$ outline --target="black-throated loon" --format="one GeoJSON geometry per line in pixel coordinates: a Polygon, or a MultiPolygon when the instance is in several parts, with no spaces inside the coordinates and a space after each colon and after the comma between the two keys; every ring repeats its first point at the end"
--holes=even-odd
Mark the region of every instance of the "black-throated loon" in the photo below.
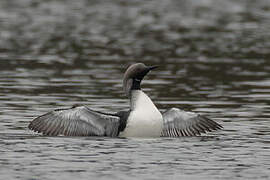
{"type": "Polygon", "coordinates": [[[130,109],[126,111],[122,111],[112,114],[95,111],[86,106],[76,106],[66,109],[58,109],[35,118],[29,125],[29,129],[48,135],[54,136],[58,135],[73,136],[107,136],[114,137],[118,136],[123,137],[165,137],[195,136],[205,132],[220,129],[223,127],[212,120],[198,114],[190,112],[186,112],[177,108],[172,108],[166,111],[162,115],[160,112],[151,100],[141,89],[140,84],[146,74],[158,66],[147,66],[142,63],[137,63],[130,66],[125,72],[123,82],[123,87],[126,94],[130,100],[130,109]]]}

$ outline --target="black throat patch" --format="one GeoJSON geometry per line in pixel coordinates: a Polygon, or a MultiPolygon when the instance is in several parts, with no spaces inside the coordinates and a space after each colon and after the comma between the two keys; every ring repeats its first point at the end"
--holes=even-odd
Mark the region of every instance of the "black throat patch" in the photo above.
{"type": "Polygon", "coordinates": [[[133,78],[133,82],[131,88],[131,90],[140,90],[141,89],[140,85],[141,83],[141,79],[133,78]]]}

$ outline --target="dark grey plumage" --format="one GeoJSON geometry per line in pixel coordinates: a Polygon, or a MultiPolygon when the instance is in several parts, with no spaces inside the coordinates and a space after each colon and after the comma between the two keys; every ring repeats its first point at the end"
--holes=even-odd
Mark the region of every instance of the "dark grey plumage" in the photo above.
{"type": "MultiPolygon", "coordinates": [[[[129,111],[121,111],[115,114],[104,113],[92,110],[85,106],[78,106],[66,109],[58,109],[35,118],[28,126],[31,130],[42,133],[46,135],[57,136],[55,135],[76,136],[106,136],[115,137],[126,128],[127,120],[131,111],[134,111],[135,107],[132,106],[132,101],[136,101],[129,96],[132,90],[140,90],[140,84],[144,76],[151,70],[156,68],[158,66],[146,66],[142,63],[137,63],[130,66],[125,72],[123,82],[123,87],[126,95],[130,97],[131,104],[129,111]]],[[[163,113],[163,130],[160,133],[160,128],[157,132],[162,136],[169,137],[191,136],[195,136],[205,132],[220,129],[223,127],[212,120],[197,114],[183,111],[177,108],[173,108],[163,113]]],[[[162,124],[160,120],[160,126],[162,124]]]]}
{"type": "Polygon", "coordinates": [[[145,64],[141,63],[137,63],[129,66],[124,75],[123,82],[123,90],[129,98],[131,90],[136,90],[141,89],[140,86],[140,84],[146,74],[150,71],[158,67],[159,66],[146,66],[145,64]]]}
{"type": "Polygon", "coordinates": [[[217,130],[222,128],[222,126],[212,120],[207,118],[207,117],[190,112],[186,112],[177,108],[172,108],[163,113],[163,119],[164,125],[163,130],[161,136],[166,137],[171,137],[190,136],[194,136],[202,134],[200,133],[205,133],[209,131],[217,130]]]}
{"type": "Polygon", "coordinates": [[[121,127],[125,126],[126,120],[126,112],[122,112],[118,114],[109,114],[91,110],[91,109],[85,106],[79,106],[66,109],[59,109],[45,114],[34,119],[29,125],[28,128],[34,131],[40,132],[46,135],[57,136],[55,135],[76,136],[109,136],[113,137],[118,136],[121,127]]]}

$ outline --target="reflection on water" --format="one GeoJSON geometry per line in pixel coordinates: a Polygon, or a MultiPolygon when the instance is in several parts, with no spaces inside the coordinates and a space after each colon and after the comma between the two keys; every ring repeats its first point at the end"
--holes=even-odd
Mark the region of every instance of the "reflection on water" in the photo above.
{"type": "Polygon", "coordinates": [[[164,179],[168,177],[175,179],[269,179],[270,137],[269,119],[270,115],[270,84],[269,41],[270,3],[266,0],[251,1],[211,0],[129,1],[63,1],[4,0],[0,1],[0,121],[0,166],[0,179],[69,179],[73,178],[114,179],[164,179]],[[161,110],[176,107],[204,114],[218,121],[224,126],[224,130],[212,133],[207,136],[188,138],[126,139],[68,137],[46,137],[38,136],[27,130],[28,123],[35,117],[56,108],[71,106],[75,104],[86,104],[93,109],[113,112],[128,108],[128,102],[122,90],[122,74],[130,63],[139,61],[152,65],[159,64],[160,68],[150,73],[143,83],[143,88],[161,110]]]}

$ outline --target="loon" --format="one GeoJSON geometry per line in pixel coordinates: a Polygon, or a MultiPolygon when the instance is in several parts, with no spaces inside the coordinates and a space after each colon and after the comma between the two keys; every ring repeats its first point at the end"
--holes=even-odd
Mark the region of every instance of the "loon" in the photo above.
{"type": "Polygon", "coordinates": [[[130,106],[129,110],[125,110],[114,113],[106,113],[93,110],[86,106],[74,106],[70,108],[62,109],[57,109],[40,116],[31,121],[28,127],[29,129],[43,134],[44,135],[55,136],[59,135],[70,136],[98,136],[121,137],[171,137],[192,136],[196,136],[206,132],[220,129],[223,127],[214,121],[204,116],[192,112],[188,112],[175,108],[168,109],[163,113],[160,112],[152,101],[141,89],[141,82],[146,74],[159,66],[147,66],[142,63],[137,63],[128,67],[124,75],[123,84],[123,88],[130,101],[130,106]]]}

